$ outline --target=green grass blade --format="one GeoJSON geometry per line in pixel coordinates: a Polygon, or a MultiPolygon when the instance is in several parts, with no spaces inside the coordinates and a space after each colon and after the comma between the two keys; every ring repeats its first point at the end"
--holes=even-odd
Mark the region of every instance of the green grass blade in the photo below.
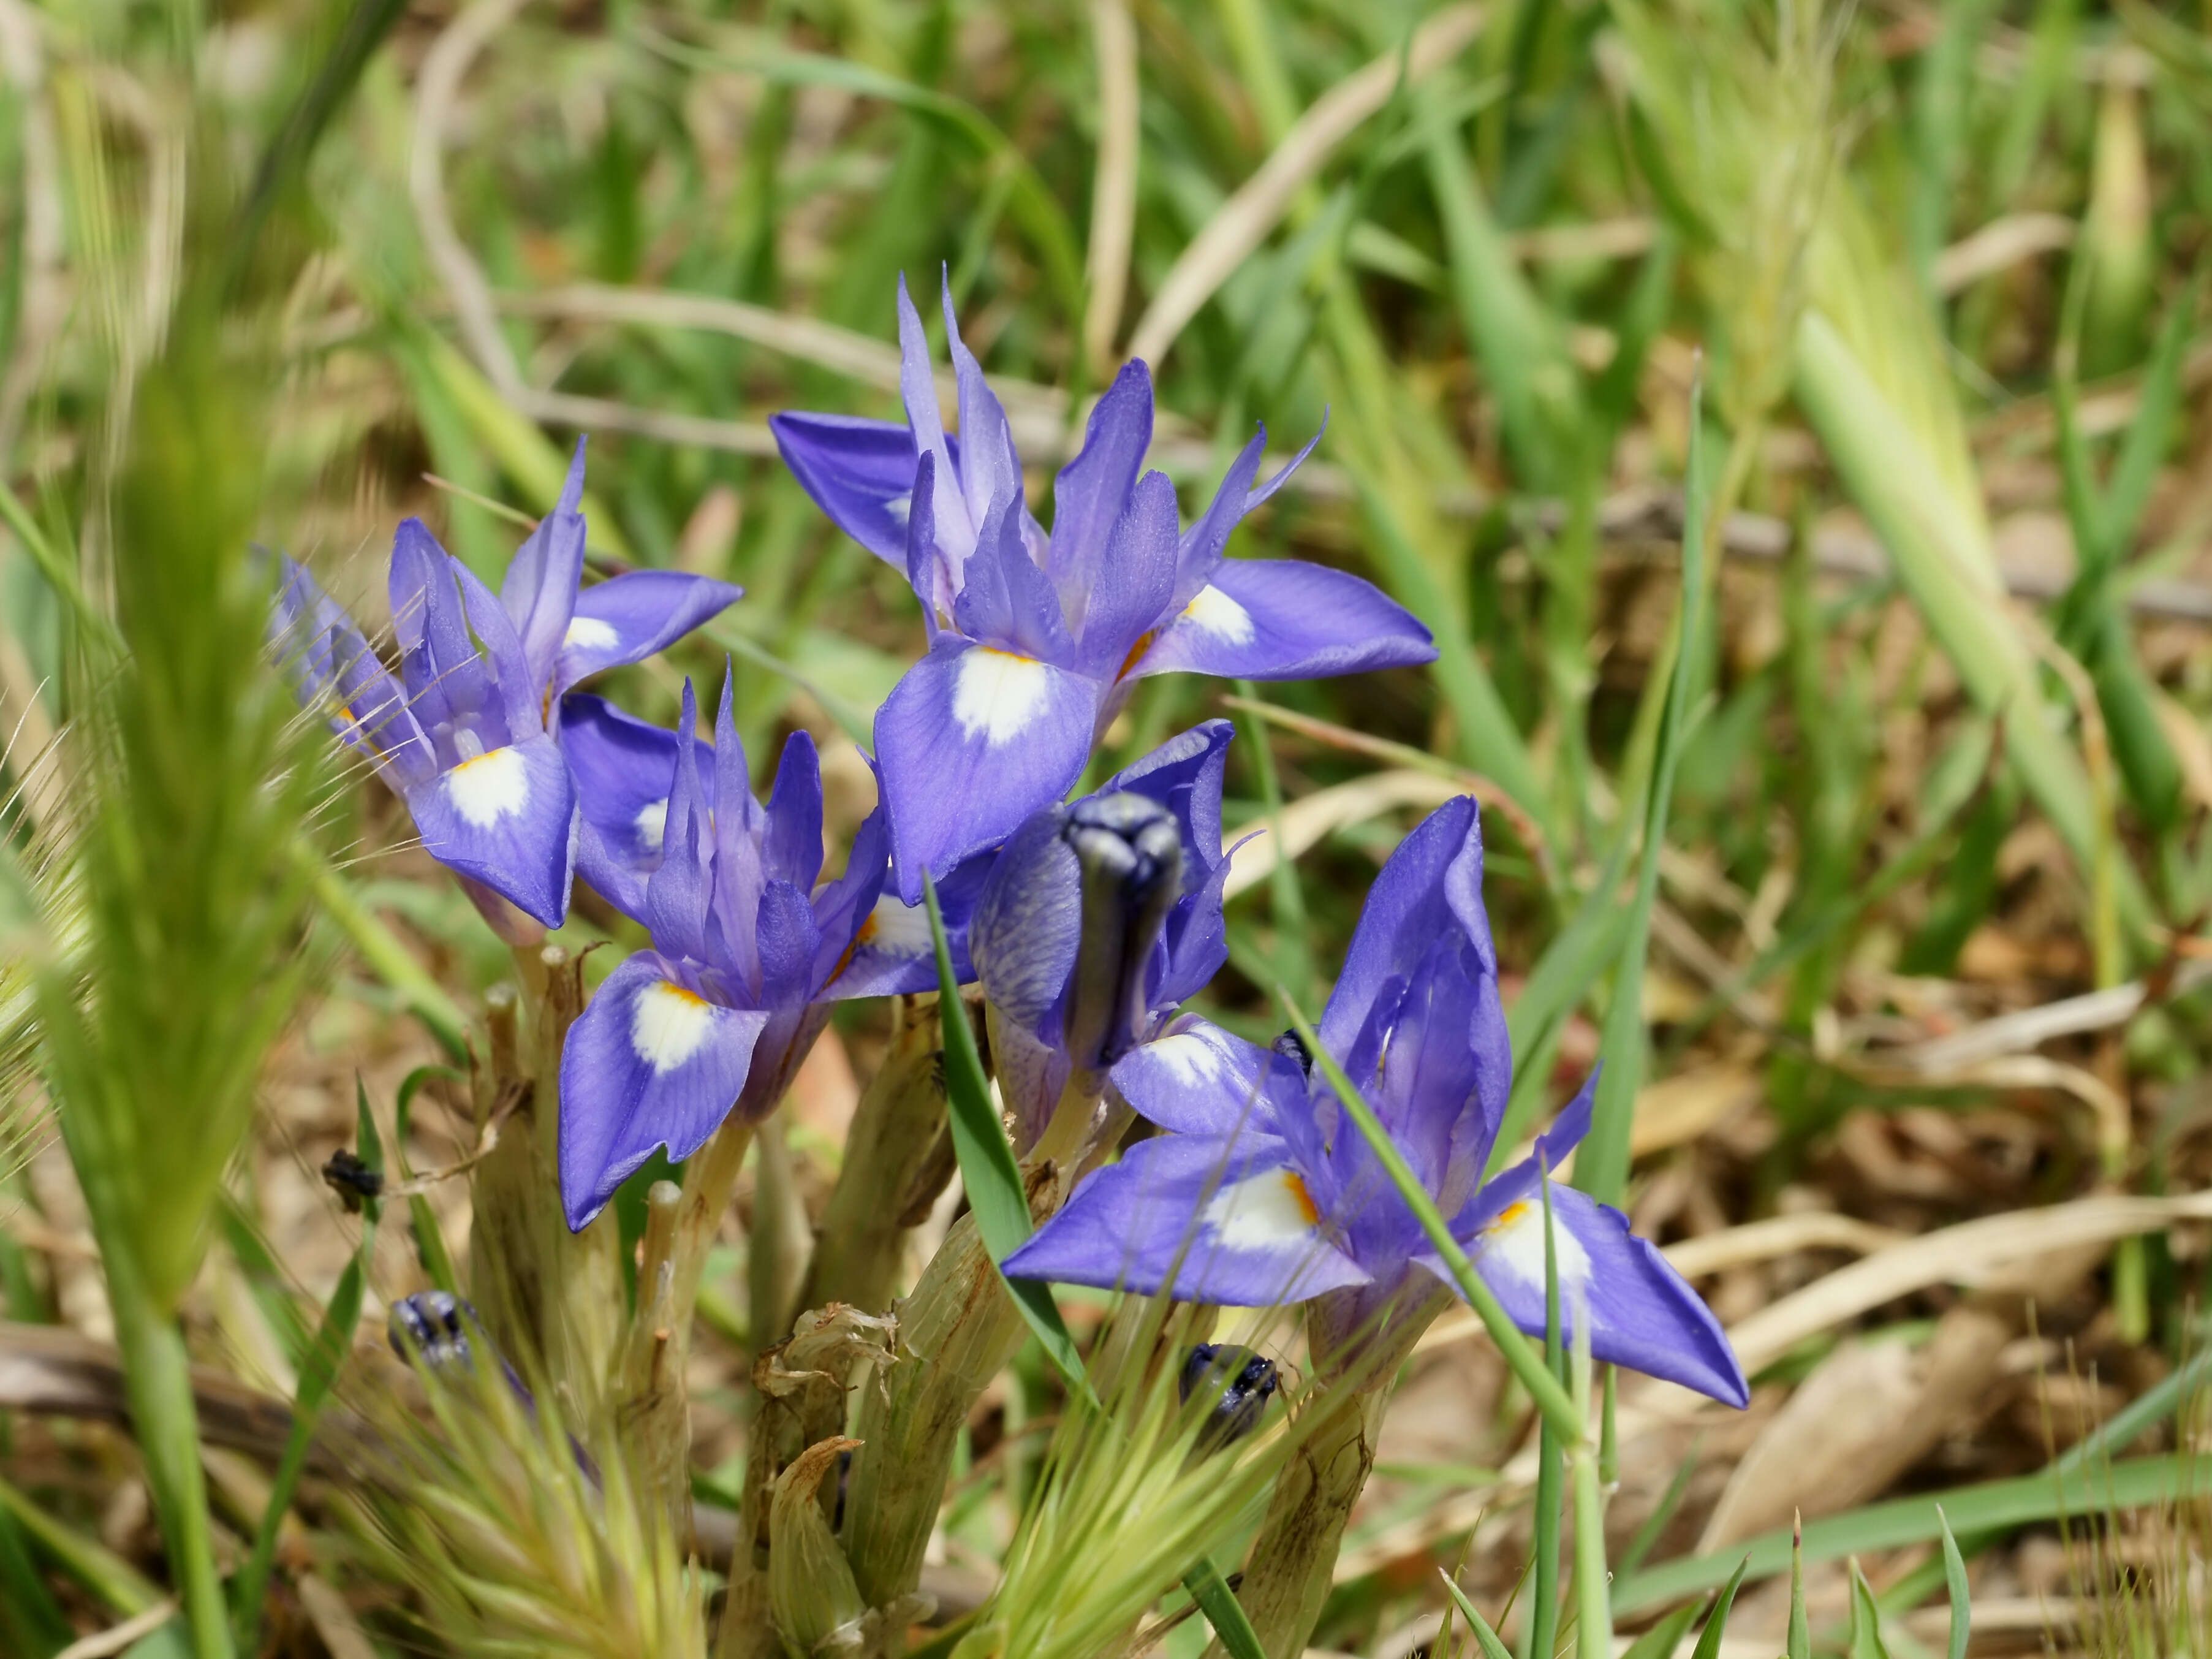
{"type": "Polygon", "coordinates": [[[1439,1571],[1453,1603],[1474,1632],[1484,1659],[1514,1659],[1511,1652],[1493,1628],[1452,1577],[1439,1571]]]}
{"type": "Polygon", "coordinates": [[[1971,1632],[1971,1591],[1963,1555],[1940,1504],[1937,1508],[1937,1519],[1942,1529],[1942,1557],[1950,1613],[1947,1659],[1966,1659],[1971,1632]]]}
{"type": "MultiPolygon", "coordinates": [[[[1942,1516],[1935,1497],[1921,1496],[1889,1500],[1807,1523],[1802,1532],[1805,1559],[1816,1562],[1839,1560],[1851,1554],[1936,1542],[1948,1523],[1971,1533],[1997,1530],[2166,1501],[2191,1488],[2193,1460],[2167,1454],[2122,1461],[2098,1469],[2078,1467],[1953,1488],[1942,1495],[1942,1516]]],[[[1790,1569],[1792,1538],[1787,1528],[1770,1531],[1726,1553],[1683,1558],[1626,1577],[1615,1587],[1615,1609],[1621,1617],[1664,1604],[1724,1580],[1735,1549],[1745,1549],[1750,1576],[1764,1579],[1790,1569]]]]}
{"type": "Polygon", "coordinates": [[[2106,488],[2100,529],[2106,562],[2115,565],[2136,533],[2159,471],[2173,443],[2181,414],[2184,373],[2205,280],[2201,271],[2170,305],[2139,389],[2137,409],[2124,436],[2106,488]]]}
{"type": "Polygon", "coordinates": [[[1687,1602],[1667,1615],[1629,1646],[1621,1659],[1672,1659],[1683,1637],[1698,1613],[1698,1603],[1687,1602]]]}
{"type": "Polygon", "coordinates": [[[1233,1659],[1267,1659],[1248,1616],[1217,1565],[1209,1559],[1193,1568],[1183,1578],[1184,1586],[1233,1659]]]}
{"type": "Polygon", "coordinates": [[[1083,315],[1085,285],[1080,244],[1058,198],[1042,180],[1025,150],[978,108],[966,101],[860,63],[785,46],[738,54],[702,50],[648,30],[640,30],[640,40],[656,53],[686,66],[756,76],[775,85],[831,87],[891,104],[955,133],[984,158],[992,172],[1005,181],[1009,212],[1032,242],[1065,317],[1074,319],[1083,315]]]}
{"type": "MultiPolygon", "coordinates": [[[[460,1283],[436,1218],[426,1195],[417,1192],[408,1196],[410,1227],[420,1265],[434,1286],[453,1294],[460,1294],[460,1283]]],[[[435,1077],[459,1082],[462,1075],[447,1066],[427,1066],[417,1068],[404,1079],[395,1097],[393,1164],[404,1178],[412,1176],[405,1153],[414,1097],[422,1086],[435,1077]]],[[[368,1139],[364,1136],[362,1157],[367,1158],[368,1139]]]]}
{"type": "Polygon", "coordinates": [[[1309,927],[1300,873],[1282,836],[1283,797],[1271,742],[1257,687],[1249,680],[1237,682],[1239,697],[1254,705],[1256,717],[1245,725],[1243,752],[1249,756],[1260,793],[1263,823],[1276,840],[1279,854],[1271,868],[1269,890],[1273,919],[1273,977],[1294,988],[1301,1000],[1310,994],[1314,976],[1313,961],[1307,943],[1309,927]]]}
{"type": "Polygon", "coordinates": [[[0,1505],[33,1542],[71,1578],[115,1614],[128,1616],[143,1613],[162,1599],[161,1591],[127,1561],[98,1540],[54,1518],[6,1480],[0,1477],[0,1505]]]}
{"type": "Polygon", "coordinates": [[[1452,714],[1460,750],[1469,767],[1494,781],[1541,825],[1550,819],[1546,798],[1527,744],[1467,634],[1460,607],[1451,603],[1426,557],[1413,543],[1384,488],[1357,465],[1351,467],[1364,518],[1373,537],[1369,546],[1391,591],[1435,635],[1439,656],[1430,670],[1452,714]]]}
{"type": "Polygon", "coordinates": [[[1705,1621],[1693,1651],[1692,1659],[1718,1659],[1734,1601],[1749,1568],[1750,1561],[1747,1555],[1727,1578],[1705,1621]]]}
{"type": "Polygon", "coordinates": [[[1546,1365],[1542,1354],[1514,1325],[1469,1260],[1400,1149],[1294,1002],[1278,986],[1277,995],[1289,1019],[1401,1197],[1418,1220],[1457,1285],[1544,1420],[1570,1445],[1580,1439],[1583,1425],[1571,1398],[1546,1365]]]}
{"type": "MultiPolygon", "coordinates": [[[[351,1346],[359,1322],[382,1203],[377,1198],[363,1198],[362,1240],[334,1289],[299,1375],[289,1432],[270,1485],[270,1495],[247,1559],[230,1586],[239,1645],[243,1653],[258,1653],[266,1586],[273,1566],[282,1523],[304,1470],[317,1420],[351,1346]]],[[[369,1170],[380,1176],[384,1171],[383,1151],[363,1080],[356,1074],[356,1154],[369,1170]]]]}
{"type": "Polygon", "coordinates": [[[1892,1659],[1882,1635],[1879,1605],[1855,1557],[1850,1563],[1851,1596],[1850,1631],[1847,1650],[1848,1659],[1892,1659]]]}
{"type": "Polygon", "coordinates": [[[29,1659],[46,1659],[74,1641],[75,1632],[32,1558],[27,1534],[11,1510],[0,1504],[0,1635],[29,1659]]]}
{"type": "Polygon", "coordinates": [[[1501,425],[1518,483],[1534,492],[1559,493],[1571,465],[1567,443],[1581,428],[1574,368],[1554,336],[1550,317],[1522,275],[1486,202],[1456,131],[1448,123],[1442,90],[1432,82],[1415,92],[1431,193],[1436,202],[1449,255],[1449,284],[1462,336],[1481,368],[1486,386],[1498,401],[1501,425]]]}
{"type": "MultiPolygon", "coordinates": [[[[1534,1498],[1534,1547],[1528,1640],[1529,1659],[1549,1659],[1555,1651],[1559,1614],[1559,1588],[1562,1513],[1566,1498],[1563,1459],[1567,1450],[1550,1421],[1540,1423],[1538,1471],[1534,1498]]],[[[1544,1267],[1546,1300],[1544,1354],[1547,1370],[1557,1379],[1562,1366],[1561,1322],[1550,1181],[1547,1172],[1540,1182],[1545,1231],[1544,1267]]]]}
{"type": "Polygon", "coordinates": [[[1596,1086],[1590,1132],[1576,1155],[1576,1184],[1603,1203],[1618,1204],[1626,1184],[1636,1097],[1644,1075],[1646,1038],[1642,1007],[1643,981],[1674,782],[1690,720],[1689,698],[1697,665],[1706,587],[1705,535],[1709,490],[1702,453],[1703,403],[1701,385],[1693,380],[1690,398],[1682,549],[1682,580],[1673,662],[1644,812],[1644,844],[1636,892],[1629,911],[1600,1051],[1606,1063],[1596,1086]]]}
{"type": "Polygon", "coordinates": [[[1785,1649],[1787,1659],[1810,1659],[1810,1638],[1804,1595],[1802,1522],[1792,1529],[1789,1604],[1785,1649]]]}
{"type": "Polygon", "coordinates": [[[313,891],[319,905],[368,966],[422,1024],[448,1057],[458,1063],[466,1056],[465,1020],[458,1005],[380,916],[362,902],[350,884],[310,846],[303,841],[295,846],[295,855],[312,873],[313,891]]]}
{"type": "Polygon", "coordinates": [[[230,1586],[236,1614],[238,1646],[242,1653],[258,1652],[261,1617],[282,1524],[305,1468],[317,1419],[353,1341],[363,1301],[366,1262],[373,1251],[374,1220],[365,1222],[360,1250],[344,1269],[327,1305],[313,1345],[300,1376],[289,1436],[270,1484],[270,1495],[249,1555],[230,1586]]]}
{"type": "Polygon", "coordinates": [[[1693,1442],[1650,1515],[1644,1521],[1615,1565],[1617,1576],[1634,1571],[1644,1562],[1679,1509],[1698,1467],[1698,1443],[1693,1442]]]}
{"type": "MultiPolygon", "coordinates": [[[[1899,575],[1978,707],[2002,719],[2009,754],[2028,790],[2087,878],[2098,864],[2100,836],[2092,804],[2095,795],[2080,757],[2047,717],[2034,664],[1989,583],[1984,536],[1913,441],[1908,426],[1834,326],[1815,311],[1801,320],[1795,345],[1794,384],[1796,398],[1856,501],[1892,554],[1899,575]]],[[[2123,920],[2134,930],[2148,914],[2148,904],[2130,868],[2123,864],[2115,875],[2123,920]]]]}

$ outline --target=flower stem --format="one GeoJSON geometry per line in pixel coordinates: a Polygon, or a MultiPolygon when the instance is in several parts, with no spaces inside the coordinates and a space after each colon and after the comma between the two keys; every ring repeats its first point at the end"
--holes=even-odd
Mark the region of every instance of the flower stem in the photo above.
{"type": "Polygon", "coordinates": [[[861,1097],[848,1137],[843,1162],[826,1206],[798,1309],[801,1311],[838,1301],[873,1314],[889,1306],[906,1241],[905,1213],[916,1171],[916,1149],[928,1146],[944,1126],[945,1113],[941,1028],[936,1006],[902,996],[894,1002],[895,1028],[889,1053],[861,1097]]]}
{"type": "MultiPolygon", "coordinates": [[[[1389,1388],[1382,1386],[1338,1393],[1320,1407],[1328,1414],[1280,1475],[1262,1527],[1254,1544],[1238,1597],[1269,1659],[1295,1659],[1303,1652],[1331,1587],[1334,1565],[1344,1531],[1375,1461],[1377,1437],[1389,1388]]],[[[1206,1650],[1206,1659],[1225,1659],[1226,1650],[1218,1640],[1206,1650]]]]}
{"type": "Polygon", "coordinates": [[[666,1243],[653,1243],[652,1283],[641,1277],[637,1310],[623,1340],[613,1383],[639,1486],[662,1504],[678,1540],[691,1536],[687,1373],[693,1316],[703,1267],[752,1138],[752,1125],[732,1115],[686,1165],[681,1194],[664,1194],[649,1225],[666,1243]]]}
{"type": "MultiPolygon", "coordinates": [[[[1451,1298],[1437,1285],[1425,1294],[1395,1302],[1377,1313],[1358,1291],[1330,1292],[1307,1304],[1307,1340],[1319,1372],[1307,1409],[1327,1413],[1279,1478],[1260,1532],[1251,1548],[1238,1597],[1268,1659],[1297,1659],[1304,1651],[1329,1591],[1343,1532],[1374,1463],[1382,1415],[1396,1375],[1419,1337],[1451,1298]]],[[[1226,1650],[1217,1639],[1206,1650],[1206,1659],[1225,1659],[1226,1650]]]]}

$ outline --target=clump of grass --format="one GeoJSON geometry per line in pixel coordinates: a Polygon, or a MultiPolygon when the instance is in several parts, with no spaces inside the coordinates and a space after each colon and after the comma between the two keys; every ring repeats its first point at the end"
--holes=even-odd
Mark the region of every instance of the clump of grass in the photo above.
{"type": "Polygon", "coordinates": [[[706,1659],[704,1578],[673,1535],[664,1508],[637,1486],[613,1434],[569,1425],[549,1389],[524,1399],[476,1326],[472,1361],[416,1368],[427,1399],[427,1418],[405,1412],[388,1393],[368,1408],[393,1452],[390,1477],[343,1507],[349,1526],[377,1579],[412,1591],[422,1634],[454,1651],[477,1655],[592,1656],[632,1654],[706,1659]]]}
{"type": "Polygon", "coordinates": [[[1127,1352],[1138,1356],[1103,1404],[1072,1398],[1053,1437],[1018,1532],[1005,1558],[998,1592],[954,1651],[957,1659],[1072,1659],[1144,1650],[1151,1643],[1131,1639],[1146,1612],[1256,1512],[1276,1478],[1329,1408],[1328,1401],[1301,1399],[1247,1437],[1219,1444],[1204,1389],[1186,1403],[1177,1381],[1195,1327],[1191,1311],[1158,1302],[1126,1304],[1122,1312],[1127,1352]]]}

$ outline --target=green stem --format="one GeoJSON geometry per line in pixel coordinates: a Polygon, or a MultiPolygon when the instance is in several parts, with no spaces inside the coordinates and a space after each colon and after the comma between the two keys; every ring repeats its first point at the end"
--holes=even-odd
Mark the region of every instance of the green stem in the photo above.
{"type": "Polygon", "coordinates": [[[173,1579],[179,1593],[197,1659],[231,1659],[235,1653],[220,1577],[216,1564],[189,1362],[181,1332],[149,1298],[127,1249],[103,1249],[118,1342],[124,1364],[125,1393],[173,1579]]]}

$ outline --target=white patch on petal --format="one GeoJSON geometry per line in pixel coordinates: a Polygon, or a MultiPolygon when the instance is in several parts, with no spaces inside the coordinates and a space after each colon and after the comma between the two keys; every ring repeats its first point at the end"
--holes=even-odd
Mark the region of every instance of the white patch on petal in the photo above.
{"type": "Polygon", "coordinates": [[[668,799],[663,798],[641,807],[635,816],[633,827],[641,844],[650,851],[659,852],[663,845],[668,807],[668,799]]]}
{"type": "Polygon", "coordinates": [[[965,737],[995,749],[1014,740],[1030,727],[1044,712],[1051,691],[1050,671],[1040,661],[983,646],[963,653],[956,672],[951,710],[965,737]]]}
{"type": "Polygon", "coordinates": [[[1224,1185],[1206,1205],[1200,1218],[1222,1247],[1243,1249],[1279,1249],[1285,1246],[1316,1241],[1319,1212],[1300,1176],[1287,1168],[1274,1168],[1224,1185]]]}
{"type": "Polygon", "coordinates": [[[503,746],[465,760],[446,774],[445,783],[449,799],[462,818],[475,829],[488,829],[505,817],[521,812],[529,802],[530,792],[527,769],[523,757],[512,746],[503,746]]]}
{"type": "Polygon", "coordinates": [[[860,945],[902,957],[920,957],[932,953],[934,946],[925,907],[908,907],[888,893],[878,899],[862,927],[856,940],[860,945]]]}
{"type": "MultiPolygon", "coordinates": [[[[1546,1281],[1545,1249],[1540,1200],[1522,1200],[1511,1205],[1483,1231],[1480,1259],[1487,1266],[1542,1295],[1546,1281]]],[[[1553,1251],[1557,1276],[1563,1293],[1578,1291],[1589,1281],[1592,1266],[1583,1245],[1561,1224],[1555,1211],[1553,1217],[1553,1251]]]]}
{"type": "Polygon", "coordinates": [[[698,1051],[713,1030],[714,1008],[702,999],[673,981],[661,981],[650,985],[638,995],[633,1006],[630,1036],[635,1052],[659,1074],[679,1068],[698,1051]]]}
{"type": "Polygon", "coordinates": [[[1177,1086],[1194,1089],[1229,1079],[1232,1075],[1231,1058],[1203,1031],[1193,1030],[1170,1036],[1147,1045],[1145,1053],[1168,1070],[1177,1086]]]}
{"type": "Polygon", "coordinates": [[[563,646],[589,651],[605,651],[620,646],[620,635],[611,625],[600,619],[578,616],[570,622],[563,635],[563,646]]]}
{"type": "Polygon", "coordinates": [[[1202,588],[1184,609],[1183,616],[1198,629],[1231,645],[1245,645],[1254,638],[1255,629],[1249,613],[1238,601],[1211,584],[1202,588]]]}
{"type": "Polygon", "coordinates": [[[908,491],[886,499],[883,504],[885,511],[896,525],[902,528],[908,525],[910,517],[912,506],[912,492],[908,491]]]}

